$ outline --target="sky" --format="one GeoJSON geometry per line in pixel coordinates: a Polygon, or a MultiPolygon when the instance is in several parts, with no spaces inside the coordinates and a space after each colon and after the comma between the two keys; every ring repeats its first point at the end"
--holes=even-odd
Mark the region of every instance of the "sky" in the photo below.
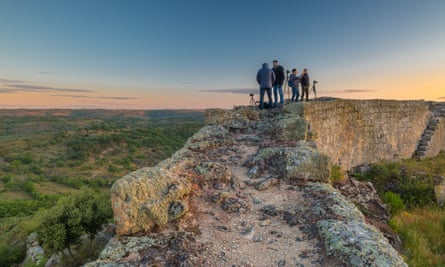
{"type": "Polygon", "coordinates": [[[258,86],[255,79],[258,70],[264,62],[271,64],[275,58],[287,69],[308,69],[311,81],[317,80],[318,96],[324,96],[359,99],[421,99],[445,102],[445,0],[306,0],[140,0],[0,0],[0,108],[95,108],[118,109],[179,109],[228,108],[249,103],[249,93],[254,93],[258,99],[258,86]]]}

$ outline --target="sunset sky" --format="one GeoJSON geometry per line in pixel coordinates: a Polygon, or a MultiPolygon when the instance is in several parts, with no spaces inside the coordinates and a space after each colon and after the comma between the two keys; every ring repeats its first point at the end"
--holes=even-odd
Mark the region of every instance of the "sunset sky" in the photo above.
{"type": "Polygon", "coordinates": [[[340,0],[336,1],[258,0],[61,0],[0,0],[0,108],[89,108],[142,109],[230,107],[249,103],[249,92],[257,94],[258,87],[254,78],[262,63],[278,59],[285,68],[308,68],[310,77],[318,81],[318,96],[353,98],[418,99],[445,101],[445,0],[439,0],[340,0]]]}

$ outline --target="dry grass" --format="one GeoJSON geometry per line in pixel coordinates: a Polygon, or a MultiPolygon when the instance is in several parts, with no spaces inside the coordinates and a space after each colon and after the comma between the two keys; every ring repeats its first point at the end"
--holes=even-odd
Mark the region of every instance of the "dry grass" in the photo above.
{"type": "Polygon", "coordinates": [[[0,193],[0,200],[25,200],[32,199],[32,197],[27,193],[22,191],[18,192],[12,192],[6,191],[8,192],[4,192],[0,193]]]}
{"type": "Polygon", "coordinates": [[[434,207],[418,208],[410,212],[402,212],[394,217],[391,221],[392,226],[398,233],[402,239],[405,249],[405,254],[407,262],[410,266],[445,266],[445,210],[434,207]]]}
{"type": "Polygon", "coordinates": [[[47,181],[49,182],[43,182],[36,184],[35,185],[37,191],[44,195],[49,195],[64,194],[72,192],[78,190],[71,187],[66,186],[58,183],[47,181]]]}

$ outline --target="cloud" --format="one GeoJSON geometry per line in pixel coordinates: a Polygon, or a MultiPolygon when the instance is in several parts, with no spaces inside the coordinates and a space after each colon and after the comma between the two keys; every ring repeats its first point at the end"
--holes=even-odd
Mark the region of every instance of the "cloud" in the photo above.
{"type": "Polygon", "coordinates": [[[372,92],[376,92],[377,90],[359,89],[347,89],[343,90],[332,90],[324,91],[326,90],[321,91],[320,89],[320,93],[324,93],[341,94],[361,93],[372,92]]]}
{"type": "Polygon", "coordinates": [[[201,92],[214,93],[225,93],[242,94],[247,94],[254,93],[258,91],[258,89],[240,88],[232,88],[230,89],[222,89],[204,90],[200,90],[201,92]]]}
{"type": "Polygon", "coordinates": [[[9,83],[11,84],[6,84],[9,88],[20,91],[25,91],[29,92],[36,91],[44,91],[49,92],[54,91],[73,92],[94,92],[91,90],[82,89],[62,88],[58,88],[47,86],[34,85],[26,84],[13,84],[9,83]]]}
{"type": "Polygon", "coordinates": [[[103,99],[120,100],[135,100],[140,99],[142,98],[130,97],[112,97],[100,96],[96,97],[81,95],[69,95],[57,94],[55,95],[51,95],[49,96],[60,97],[78,98],[87,99],[103,99]]]}
{"type": "Polygon", "coordinates": [[[445,96],[440,97],[436,98],[436,99],[445,100],[445,96]]]}
{"type": "Polygon", "coordinates": [[[13,93],[11,89],[0,88],[0,94],[13,93]]]}
{"type": "Polygon", "coordinates": [[[40,71],[36,73],[40,74],[52,74],[52,72],[46,71],[40,71]]]}
{"type": "Polygon", "coordinates": [[[18,80],[14,80],[4,79],[0,78],[0,83],[22,83],[25,81],[18,80]]]}

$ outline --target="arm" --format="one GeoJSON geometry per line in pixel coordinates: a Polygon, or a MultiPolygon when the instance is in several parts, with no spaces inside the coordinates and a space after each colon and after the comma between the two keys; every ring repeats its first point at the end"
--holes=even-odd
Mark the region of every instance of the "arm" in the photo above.
{"type": "Polygon", "coordinates": [[[256,80],[259,85],[260,83],[260,71],[257,72],[256,80]]]}

